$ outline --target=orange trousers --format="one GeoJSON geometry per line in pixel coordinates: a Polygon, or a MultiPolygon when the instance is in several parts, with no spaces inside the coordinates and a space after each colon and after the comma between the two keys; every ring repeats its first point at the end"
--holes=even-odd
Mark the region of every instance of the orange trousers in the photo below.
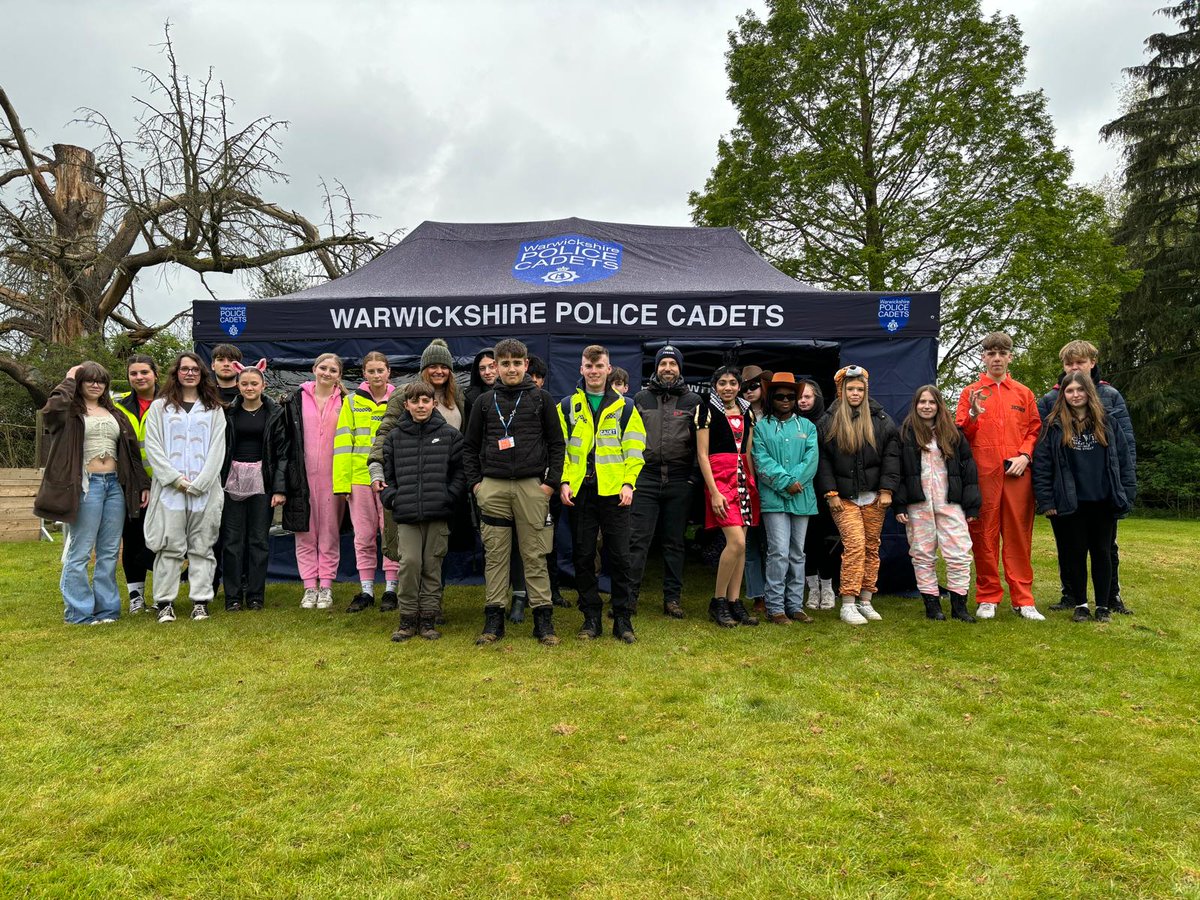
{"type": "Polygon", "coordinates": [[[878,499],[868,505],[860,507],[843,498],[839,509],[830,509],[831,515],[839,531],[843,545],[839,592],[842,597],[852,596],[857,597],[863,590],[873,595],[878,591],[877,581],[880,564],[879,554],[881,533],[887,510],[880,506],[878,499]]]}
{"type": "Polygon", "coordinates": [[[1031,552],[1032,532],[1035,510],[1031,471],[1027,468],[1024,474],[1016,478],[1000,473],[979,473],[982,506],[978,519],[969,525],[976,571],[976,602],[1000,604],[1003,600],[1003,588],[1000,578],[999,562],[1002,555],[1005,578],[1013,607],[1033,605],[1031,552]]]}

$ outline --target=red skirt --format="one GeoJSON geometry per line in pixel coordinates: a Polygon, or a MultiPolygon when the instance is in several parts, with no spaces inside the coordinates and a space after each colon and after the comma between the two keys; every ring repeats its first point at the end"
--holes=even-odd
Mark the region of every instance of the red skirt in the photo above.
{"type": "Polygon", "coordinates": [[[718,520],[712,509],[711,496],[706,487],[706,528],[716,528],[734,526],[751,526],[759,524],[760,504],[755,482],[746,465],[746,458],[729,452],[709,456],[713,479],[719,492],[727,501],[726,515],[718,520]],[[739,480],[739,462],[745,477],[739,480]]]}

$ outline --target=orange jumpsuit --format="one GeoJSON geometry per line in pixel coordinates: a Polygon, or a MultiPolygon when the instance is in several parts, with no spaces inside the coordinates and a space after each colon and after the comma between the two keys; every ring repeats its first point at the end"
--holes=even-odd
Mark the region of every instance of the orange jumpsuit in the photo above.
{"type": "Polygon", "coordinates": [[[1030,459],[1042,424],[1032,390],[1008,376],[999,384],[986,373],[961,392],[955,421],[965,433],[977,466],[982,505],[978,520],[969,524],[976,570],[976,602],[1001,604],[1003,597],[1003,587],[1000,580],[999,559],[1002,552],[1005,576],[1013,607],[1033,605],[1031,547],[1035,505],[1030,467],[1019,477],[1006,476],[1003,460],[1025,453],[1030,459]],[[984,411],[976,419],[969,416],[971,391],[981,388],[991,394],[979,402],[984,411]]]}

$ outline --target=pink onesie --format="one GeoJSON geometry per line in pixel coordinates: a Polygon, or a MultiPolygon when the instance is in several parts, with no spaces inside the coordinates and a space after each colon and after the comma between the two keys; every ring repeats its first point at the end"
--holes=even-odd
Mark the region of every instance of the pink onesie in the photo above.
{"type": "Polygon", "coordinates": [[[306,588],[332,585],[335,580],[340,558],[340,525],[347,501],[333,493],[333,443],[343,397],[338,391],[327,400],[323,410],[319,408],[314,395],[315,382],[309,381],[300,386],[304,436],[304,453],[310,504],[309,531],[295,534],[298,572],[306,588]]]}

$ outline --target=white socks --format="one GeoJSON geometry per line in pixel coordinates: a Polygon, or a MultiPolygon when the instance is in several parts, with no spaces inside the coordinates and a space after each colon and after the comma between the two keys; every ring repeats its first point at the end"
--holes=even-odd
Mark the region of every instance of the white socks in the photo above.
{"type": "Polygon", "coordinates": [[[397,589],[398,585],[398,580],[387,580],[385,584],[385,591],[395,593],[397,589]]]}
{"type": "Polygon", "coordinates": [[[360,581],[362,593],[373,596],[374,588],[374,584],[373,580],[364,580],[360,581]]]}

